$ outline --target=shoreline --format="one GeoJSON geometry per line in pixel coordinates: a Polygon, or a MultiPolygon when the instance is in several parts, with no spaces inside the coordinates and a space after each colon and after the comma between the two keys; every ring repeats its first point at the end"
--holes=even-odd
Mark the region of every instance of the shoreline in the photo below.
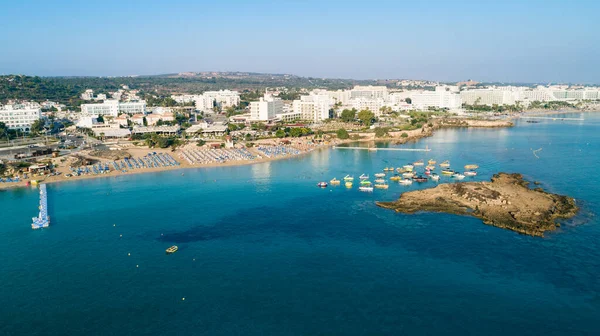
{"type": "MultiPolygon", "coordinates": [[[[142,168],[125,172],[117,172],[113,170],[107,174],[77,176],[73,176],[68,178],[63,175],[51,176],[47,175],[38,179],[32,178],[18,182],[0,183],[0,191],[28,187],[27,183],[33,180],[37,180],[39,184],[43,183],[50,184],[73,181],[122,176],[180,170],[225,167],[242,166],[269,162],[301,157],[307,154],[322,150],[329,149],[334,146],[355,142],[361,143],[366,142],[394,142],[394,144],[403,144],[409,142],[415,142],[423,138],[433,136],[436,130],[447,128],[501,128],[515,126],[512,122],[500,120],[475,120],[468,119],[460,121],[462,123],[445,123],[447,120],[440,120],[433,122],[433,126],[420,129],[405,131],[390,132],[389,136],[381,138],[375,138],[374,133],[358,133],[359,135],[369,137],[358,139],[348,139],[332,141],[296,155],[266,158],[249,161],[233,161],[222,163],[212,163],[200,165],[191,165],[180,159],[174,152],[166,151],[178,159],[180,166],[173,166],[154,168],[142,168]],[[408,134],[408,137],[401,137],[402,132],[408,134]]],[[[155,149],[146,149],[149,151],[155,151],[155,149]]]]}

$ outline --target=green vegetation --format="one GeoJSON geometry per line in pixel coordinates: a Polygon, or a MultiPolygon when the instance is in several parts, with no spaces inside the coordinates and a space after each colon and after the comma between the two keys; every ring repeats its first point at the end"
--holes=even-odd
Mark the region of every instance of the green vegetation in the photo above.
{"type": "Polygon", "coordinates": [[[356,116],[357,110],[353,108],[352,110],[344,109],[341,114],[341,117],[342,121],[347,122],[352,122],[355,120],[356,116]]]}
{"type": "Polygon", "coordinates": [[[348,139],[350,137],[348,131],[345,129],[342,128],[336,131],[336,133],[338,138],[341,139],[348,139]]]}
{"type": "Polygon", "coordinates": [[[405,132],[404,131],[401,135],[402,138],[407,138],[408,136],[409,135],[405,132]]]}
{"type": "Polygon", "coordinates": [[[477,104],[471,105],[463,104],[463,106],[466,110],[476,112],[496,112],[500,113],[511,112],[518,112],[523,111],[523,108],[518,101],[515,105],[502,105],[494,104],[490,106],[488,105],[481,105],[477,104]]]}
{"type": "Polygon", "coordinates": [[[384,137],[388,135],[389,129],[390,128],[382,127],[376,127],[375,130],[375,136],[378,137],[384,137]]]}
{"type": "Polygon", "coordinates": [[[180,140],[175,137],[167,137],[161,136],[157,134],[145,134],[144,138],[147,146],[151,148],[157,147],[162,148],[172,147],[174,148],[182,144],[180,140]]]}
{"type": "Polygon", "coordinates": [[[358,118],[365,126],[369,127],[373,122],[375,118],[375,117],[374,113],[369,110],[363,110],[358,113],[358,118]]]}
{"type": "Polygon", "coordinates": [[[206,142],[203,140],[201,139],[197,141],[196,145],[200,147],[204,145],[205,145],[206,142]]]}
{"type": "Polygon", "coordinates": [[[552,101],[546,102],[534,101],[529,105],[529,109],[549,109],[554,110],[552,109],[567,108],[574,108],[577,107],[573,104],[568,102],[560,101],[552,101]]]}

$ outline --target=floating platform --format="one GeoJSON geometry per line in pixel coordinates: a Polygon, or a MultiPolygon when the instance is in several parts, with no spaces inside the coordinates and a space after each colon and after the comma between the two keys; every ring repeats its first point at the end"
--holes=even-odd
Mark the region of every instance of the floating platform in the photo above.
{"type": "Polygon", "coordinates": [[[50,222],[50,219],[48,215],[47,204],[47,195],[46,184],[39,184],[40,193],[39,208],[39,213],[37,217],[32,217],[32,229],[36,229],[48,227],[50,222]]]}
{"type": "Polygon", "coordinates": [[[424,152],[428,152],[432,150],[428,148],[422,149],[402,148],[387,148],[367,147],[341,147],[335,146],[332,148],[336,149],[340,149],[359,150],[380,151],[403,151],[424,152]]]}

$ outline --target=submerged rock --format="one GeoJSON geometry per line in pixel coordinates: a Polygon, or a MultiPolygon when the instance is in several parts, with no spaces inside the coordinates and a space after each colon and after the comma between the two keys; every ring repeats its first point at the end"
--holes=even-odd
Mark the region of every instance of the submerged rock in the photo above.
{"type": "Polygon", "coordinates": [[[488,182],[472,182],[441,184],[434,188],[403,193],[397,201],[389,202],[377,202],[378,206],[409,214],[421,211],[440,212],[472,216],[482,219],[484,223],[495,226],[534,236],[543,236],[544,232],[554,230],[559,226],[555,219],[562,218],[569,218],[575,215],[578,209],[573,198],[565,196],[548,193],[540,188],[530,189],[521,174],[498,173],[488,182]]]}

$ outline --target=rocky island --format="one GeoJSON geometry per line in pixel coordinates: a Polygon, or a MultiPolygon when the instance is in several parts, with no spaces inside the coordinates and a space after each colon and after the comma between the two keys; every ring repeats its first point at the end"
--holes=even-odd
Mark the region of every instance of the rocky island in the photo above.
{"type": "Polygon", "coordinates": [[[573,198],[549,193],[540,188],[530,189],[521,174],[514,174],[500,173],[493,176],[490,182],[472,182],[441,184],[434,188],[403,193],[397,201],[389,202],[377,202],[378,206],[409,214],[421,211],[440,212],[472,216],[482,219],[487,224],[534,236],[543,236],[544,232],[555,230],[559,225],[555,220],[559,218],[569,218],[575,215],[578,209],[573,198]]]}

